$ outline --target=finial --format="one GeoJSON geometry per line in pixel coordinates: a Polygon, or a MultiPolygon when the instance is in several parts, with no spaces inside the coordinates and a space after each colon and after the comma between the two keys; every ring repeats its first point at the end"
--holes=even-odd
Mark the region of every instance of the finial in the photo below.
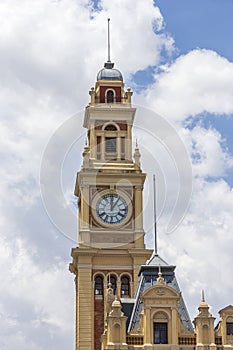
{"type": "Polygon", "coordinates": [[[205,302],[204,289],[202,289],[202,302],[205,302]]]}
{"type": "Polygon", "coordinates": [[[108,18],[108,62],[111,62],[110,57],[110,18],[108,18]]]}
{"type": "Polygon", "coordinates": [[[137,138],[136,140],[136,146],[134,151],[134,155],[133,155],[135,162],[135,163],[140,169],[140,158],[141,156],[138,146],[137,138]]]}
{"type": "Polygon", "coordinates": [[[163,279],[161,269],[160,262],[158,266],[159,269],[157,281],[157,284],[161,284],[164,285],[165,284],[164,277],[163,279]]]}

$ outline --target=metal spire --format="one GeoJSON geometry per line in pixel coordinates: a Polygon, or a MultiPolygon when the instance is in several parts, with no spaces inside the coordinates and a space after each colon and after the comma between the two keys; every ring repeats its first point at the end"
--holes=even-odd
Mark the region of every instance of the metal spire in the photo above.
{"type": "Polygon", "coordinates": [[[157,255],[157,226],[156,209],[156,190],[155,175],[153,175],[153,182],[154,198],[154,255],[157,255]]]}
{"type": "Polygon", "coordinates": [[[114,63],[111,62],[110,55],[110,18],[108,18],[108,59],[106,63],[105,62],[104,67],[108,69],[112,69],[114,67],[114,63]]]}
{"type": "Polygon", "coordinates": [[[110,18],[108,18],[108,62],[111,62],[110,57],[110,18]]]}

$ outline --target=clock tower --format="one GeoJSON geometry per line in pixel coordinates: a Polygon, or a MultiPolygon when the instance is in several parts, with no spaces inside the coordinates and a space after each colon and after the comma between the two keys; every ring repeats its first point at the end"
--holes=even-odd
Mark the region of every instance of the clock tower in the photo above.
{"type": "Polygon", "coordinates": [[[101,340],[106,329],[106,320],[114,298],[128,300],[134,297],[135,291],[138,285],[138,273],[141,265],[144,265],[153,252],[145,249],[143,223],[143,188],[146,175],[142,172],[140,164],[140,155],[137,145],[133,152],[132,147],[132,128],[136,110],[131,104],[132,93],[130,89],[125,90],[121,72],[114,68],[114,64],[109,59],[98,73],[95,86],[89,91],[90,97],[90,102],[85,111],[84,120],[84,126],[87,130],[87,141],[83,153],[83,161],[81,169],[78,173],[75,188],[75,194],[78,198],[78,246],[72,249],[72,262],[69,269],[75,274],[76,292],[76,350],[101,350],[101,340]]]}

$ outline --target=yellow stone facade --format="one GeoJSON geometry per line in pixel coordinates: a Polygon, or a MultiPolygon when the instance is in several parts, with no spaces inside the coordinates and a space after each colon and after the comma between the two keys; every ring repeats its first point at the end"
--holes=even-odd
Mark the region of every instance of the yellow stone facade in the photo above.
{"type": "Polygon", "coordinates": [[[111,62],[107,62],[102,70],[98,73],[96,85],[90,91],[90,102],[85,111],[84,126],[87,130],[87,142],[84,148],[82,168],[78,173],[75,188],[75,194],[78,198],[78,244],[71,252],[73,260],[70,266],[70,271],[75,274],[76,294],[76,350],[96,350],[171,349],[175,350],[194,349],[233,349],[233,307],[229,306],[220,311],[220,321],[216,330],[214,326],[215,318],[210,314],[208,305],[203,299],[199,307],[199,312],[194,321],[194,329],[190,324],[186,311],[182,313],[185,307],[181,294],[177,286],[173,267],[163,262],[157,254],[153,258],[152,251],[145,248],[143,222],[143,190],[146,174],[141,171],[139,147],[133,150],[132,131],[136,110],[131,104],[132,93],[130,89],[125,90],[122,75],[111,62]]]}

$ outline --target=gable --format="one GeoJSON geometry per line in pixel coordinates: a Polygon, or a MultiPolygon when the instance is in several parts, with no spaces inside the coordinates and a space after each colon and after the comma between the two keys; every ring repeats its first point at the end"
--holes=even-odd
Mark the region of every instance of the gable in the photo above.
{"type": "Polygon", "coordinates": [[[156,286],[152,286],[147,289],[142,293],[142,297],[143,299],[154,298],[170,298],[179,300],[181,294],[171,287],[164,285],[154,285],[156,286]]]}

